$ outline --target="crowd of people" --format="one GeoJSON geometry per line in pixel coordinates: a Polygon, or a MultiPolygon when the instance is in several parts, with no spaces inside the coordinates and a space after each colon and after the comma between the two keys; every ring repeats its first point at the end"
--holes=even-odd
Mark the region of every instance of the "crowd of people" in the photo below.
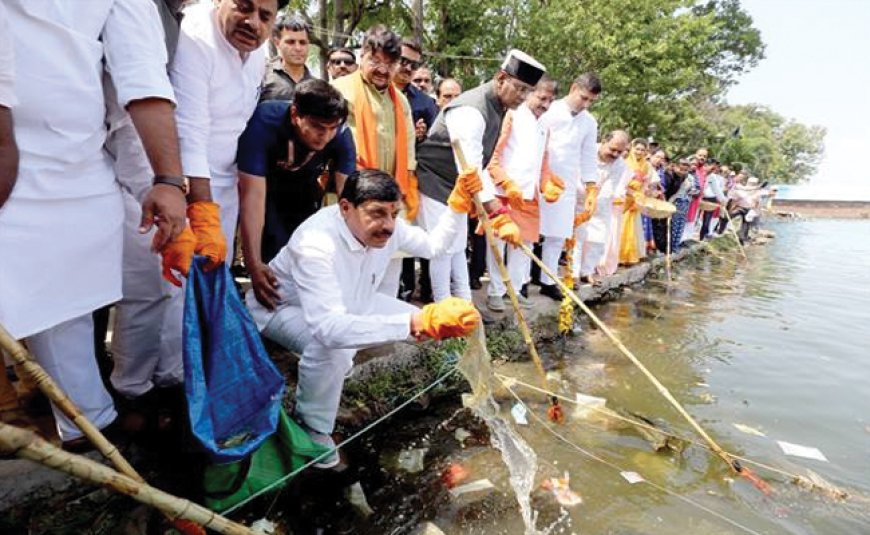
{"type": "MultiPolygon", "coordinates": [[[[465,336],[481,321],[471,295],[490,272],[483,309],[505,311],[505,285],[475,219],[473,196],[480,196],[523,307],[530,307],[529,283],[540,284],[540,293],[556,300],[563,298],[553,279],[532,270],[530,260],[516,246],[537,247],[545,264],[557,273],[567,239],[575,238],[572,269],[580,284],[593,284],[619,267],[727,230],[726,210],[743,220],[743,240],[765,192],[745,171],[733,173],[700,149],[691,157],[672,158],[656,144],[618,129],[601,135],[590,108],[605,89],[596,73],[579,73],[563,95],[542,64],[526,52],[511,50],[489,80],[465,91],[458,80],[428,68],[421,44],[378,24],[365,32],[359,50],[341,47],[327,52],[328,82],[309,71],[310,29],[301,17],[279,13],[285,2],[270,0],[146,0],[93,0],[71,10],[63,0],[6,0],[0,12],[0,324],[20,340],[96,426],[134,433],[153,428],[156,416],[172,418],[183,384],[182,289],[194,254],[208,258],[207,270],[232,262],[236,239],[252,286],[244,298],[261,335],[301,355],[294,416],[316,442],[330,445],[344,379],[358,349],[395,340],[465,336]],[[105,338],[97,310],[114,306],[110,377],[104,385],[97,360],[105,338]],[[670,224],[643,216],[644,202],[653,197],[677,207],[670,224]],[[460,167],[454,147],[458,144],[468,167],[460,167]]],[[[69,450],[88,447],[75,424],[55,409],[58,436],[69,450]]],[[[0,373],[0,400],[12,392],[0,373]]],[[[319,464],[330,467],[339,461],[335,454],[319,464]]]]}

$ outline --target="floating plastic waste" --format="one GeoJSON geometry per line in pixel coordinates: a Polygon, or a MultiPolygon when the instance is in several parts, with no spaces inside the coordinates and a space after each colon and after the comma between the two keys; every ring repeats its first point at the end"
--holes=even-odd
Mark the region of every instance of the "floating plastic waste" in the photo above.
{"type": "Polygon", "coordinates": [[[567,507],[572,507],[582,503],[582,498],[570,488],[570,476],[568,472],[565,472],[563,477],[559,478],[555,477],[544,480],[541,485],[542,488],[551,492],[555,497],[557,502],[561,505],[567,507]]]}

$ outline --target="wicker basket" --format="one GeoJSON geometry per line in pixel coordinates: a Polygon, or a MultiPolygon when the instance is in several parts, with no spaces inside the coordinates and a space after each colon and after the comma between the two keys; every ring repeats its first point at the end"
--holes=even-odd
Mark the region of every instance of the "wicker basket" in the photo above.
{"type": "Polygon", "coordinates": [[[700,211],[714,211],[720,207],[719,203],[704,200],[700,200],[700,211]]]}
{"type": "Polygon", "coordinates": [[[650,218],[657,219],[667,218],[674,214],[676,210],[675,205],[666,201],[650,197],[648,197],[638,203],[640,209],[642,214],[650,218]]]}

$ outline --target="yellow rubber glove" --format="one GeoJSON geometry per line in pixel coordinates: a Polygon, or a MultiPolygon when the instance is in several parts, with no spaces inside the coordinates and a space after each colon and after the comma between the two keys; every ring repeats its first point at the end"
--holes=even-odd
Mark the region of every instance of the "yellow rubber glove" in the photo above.
{"type": "Polygon", "coordinates": [[[543,184],[542,193],[545,201],[550,203],[556,202],[564,191],[565,187],[564,183],[557,175],[551,175],[547,181],[543,184]]]}
{"type": "Polygon", "coordinates": [[[574,222],[573,224],[575,228],[589,221],[591,217],[591,213],[587,211],[583,211],[575,215],[574,222]]]}
{"type": "Polygon", "coordinates": [[[473,197],[482,190],[482,182],[476,168],[471,168],[463,171],[457,177],[455,185],[447,201],[448,206],[456,213],[472,213],[474,206],[473,197]]]}
{"type": "Polygon", "coordinates": [[[519,227],[512,220],[509,215],[502,213],[491,219],[491,222],[495,236],[517,247],[522,241],[521,233],[519,227]]]}
{"type": "Polygon", "coordinates": [[[586,197],[584,203],[584,211],[594,214],[597,208],[597,200],[599,192],[599,188],[597,185],[590,183],[585,186],[586,190],[586,197]]]}
{"type": "Polygon", "coordinates": [[[183,283],[173,274],[173,270],[187,277],[194,255],[196,243],[196,238],[189,226],[185,226],[179,235],[173,240],[161,249],[162,265],[162,274],[165,279],[174,285],[180,287],[183,283]]]}
{"type": "Polygon", "coordinates": [[[520,209],[523,205],[523,193],[517,185],[516,183],[509,179],[505,179],[500,185],[509,204],[514,209],[520,209]]]}
{"type": "Polygon", "coordinates": [[[198,201],[189,205],[187,211],[190,227],[196,237],[196,244],[195,253],[208,258],[208,262],[204,268],[205,271],[210,271],[225,261],[227,254],[227,244],[221,226],[219,205],[210,201],[198,201]]]}
{"type": "Polygon", "coordinates": [[[446,338],[466,336],[475,329],[480,322],[480,314],[471,302],[461,298],[449,297],[441,301],[424,306],[421,312],[420,323],[422,331],[432,338],[439,340],[446,338]]]}

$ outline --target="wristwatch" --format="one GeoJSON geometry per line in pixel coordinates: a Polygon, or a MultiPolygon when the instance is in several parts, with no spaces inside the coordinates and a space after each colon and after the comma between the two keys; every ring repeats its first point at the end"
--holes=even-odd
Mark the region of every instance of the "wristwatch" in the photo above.
{"type": "Polygon", "coordinates": [[[183,176],[161,175],[156,175],[153,179],[153,185],[162,184],[172,185],[179,188],[186,195],[189,191],[189,183],[188,178],[183,176]]]}

